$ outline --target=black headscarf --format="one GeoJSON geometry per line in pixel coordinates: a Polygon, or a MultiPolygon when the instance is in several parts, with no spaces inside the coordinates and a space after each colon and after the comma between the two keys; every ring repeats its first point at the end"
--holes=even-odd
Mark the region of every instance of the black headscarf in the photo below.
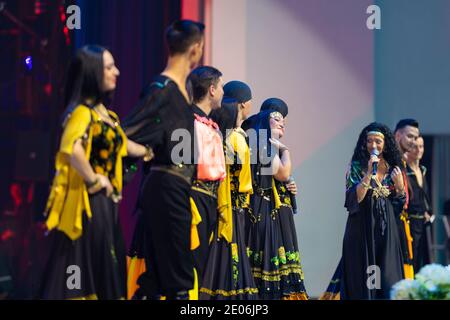
{"type": "Polygon", "coordinates": [[[285,118],[288,114],[288,105],[281,99],[273,97],[274,98],[269,98],[265,100],[261,106],[261,111],[271,110],[272,111],[276,111],[280,112],[285,118]]]}
{"type": "Polygon", "coordinates": [[[252,95],[250,87],[245,83],[240,81],[231,81],[224,85],[224,97],[229,98],[234,98],[239,103],[244,103],[252,99],[252,95]]]}

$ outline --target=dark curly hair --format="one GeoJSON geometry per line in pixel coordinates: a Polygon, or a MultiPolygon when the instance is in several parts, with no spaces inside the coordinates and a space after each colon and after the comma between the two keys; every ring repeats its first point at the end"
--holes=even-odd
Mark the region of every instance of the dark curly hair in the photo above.
{"type": "Polygon", "coordinates": [[[382,153],[383,157],[392,169],[397,165],[400,169],[403,166],[400,152],[395,141],[394,136],[391,130],[385,125],[377,122],[373,122],[364,128],[360,134],[352,157],[352,162],[358,161],[363,169],[367,169],[367,165],[370,157],[370,154],[367,149],[367,133],[371,131],[375,131],[380,132],[384,135],[384,148],[382,153]]]}

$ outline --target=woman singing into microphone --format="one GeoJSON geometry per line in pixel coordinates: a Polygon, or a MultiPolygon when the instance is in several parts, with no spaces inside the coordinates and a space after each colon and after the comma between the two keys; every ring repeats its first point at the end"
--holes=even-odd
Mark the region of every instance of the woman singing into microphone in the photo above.
{"type": "Polygon", "coordinates": [[[390,289],[392,285],[404,278],[402,254],[396,219],[401,213],[406,198],[403,177],[401,171],[401,157],[392,133],[384,124],[372,123],[363,129],[356,145],[347,176],[345,206],[349,213],[344,236],[342,258],[331,283],[322,299],[334,299],[338,298],[345,299],[389,299],[390,289]],[[377,162],[377,171],[372,169],[377,162]]]}

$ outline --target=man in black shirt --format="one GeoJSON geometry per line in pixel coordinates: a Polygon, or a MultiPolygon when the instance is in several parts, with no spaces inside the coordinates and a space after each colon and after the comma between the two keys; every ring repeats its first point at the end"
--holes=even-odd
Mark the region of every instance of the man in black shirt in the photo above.
{"type": "Polygon", "coordinates": [[[424,152],[424,141],[422,137],[417,138],[415,146],[407,153],[407,172],[409,183],[409,200],[408,213],[410,220],[410,226],[413,239],[413,259],[415,272],[419,272],[420,268],[429,263],[428,249],[426,235],[426,225],[430,222],[431,214],[431,209],[426,178],[427,168],[419,164],[424,152]]]}
{"type": "Polygon", "coordinates": [[[413,254],[411,233],[409,219],[407,212],[409,201],[409,180],[406,174],[406,164],[407,152],[413,149],[416,141],[419,135],[419,123],[414,119],[402,119],[397,124],[394,132],[397,145],[403,160],[403,164],[402,173],[404,177],[404,182],[406,189],[406,200],[403,211],[400,216],[398,221],[399,233],[401,243],[404,262],[404,273],[406,279],[414,279],[413,254]]]}
{"type": "Polygon", "coordinates": [[[157,299],[162,295],[169,299],[185,300],[189,298],[189,292],[194,286],[194,266],[191,249],[191,227],[192,217],[190,203],[190,195],[193,171],[193,158],[191,147],[191,140],[194,135],[194,119],[186,86],[187,77],[200,60],[203,52],[204,38],[204,25],[190,20],[182,20],[173,23],[166,31],[166,40],[169,51],[168,63],[164,71],[149,85],[142,92],[140,101],[136,107],[124,121],[125,132],[130,139],[147,146],[154,156],[151,162],[144,167],[144,175],[139,194],[137,209],[140,213],[137,224],[133,242],[137,240],[145,258],[146,270],[138,279],[139,289],[135,295],[134,299],[157,299]]]}

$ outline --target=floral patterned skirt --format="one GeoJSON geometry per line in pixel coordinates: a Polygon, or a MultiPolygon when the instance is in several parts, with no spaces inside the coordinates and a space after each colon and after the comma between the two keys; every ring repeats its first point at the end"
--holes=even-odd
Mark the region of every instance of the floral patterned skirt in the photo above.
{"type": "Polygon", "coordinates": [[[248,234],[247,253],[249,257],[253,275],[257,286],[259,290],[259,297],[264,300],[281,299],[307,300],[307,296],[303,281],[304,279],[303,271],[301,266],[295,227],[292,210],[289,206],[283,206],[279,209],[274,209],[271,201],[266,198],[255,195],[252,202],[252,209],[251,220],[248,227],[248,234]]]}
{"type": "Polygon", "coordinates": [[[246,250],[244,225],[247,213],[244,209],[233,210],[233,240],[231,244],[222,238],[217,238],[217,232],[211,245],[203,280],[203,284],[199,292],[199,300],[253,300],[258,298],[258,292],[252,274],[249,261],[246,250]]]}

